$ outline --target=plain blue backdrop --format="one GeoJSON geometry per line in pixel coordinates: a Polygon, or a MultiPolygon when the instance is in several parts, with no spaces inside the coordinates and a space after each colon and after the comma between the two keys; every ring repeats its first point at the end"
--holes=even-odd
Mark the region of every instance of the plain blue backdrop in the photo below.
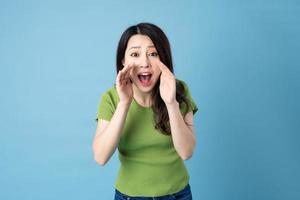
{"type": "Polygon", "coordinates": [[[194,120],[197,134],[197,145],[193,157],[185,162],[191,177],[190,182],[195,200],[293,200],[300,199],[300,94],[300,1],[292,0],[255,0],[251,1],[231,0],[169,1],[165,0],[139,1],[27,1],[0,0],[0,87],[1,91],[0,116],[0,200],[30,200],[37,199],[46,200],[61,199],[84,200],[113,200],[115,179],[120,165],[116,153],[105,167],[99,165],[93,160],[92,143],[96,126],[95,118],[101,94],[115,82],[115,56],[117,43],[122,33],[128,26],[141,22],[151,22],[161,27],[169,38],[172,47],[175,70],[175,76],[186,81],[199,108],[194,120]]]}

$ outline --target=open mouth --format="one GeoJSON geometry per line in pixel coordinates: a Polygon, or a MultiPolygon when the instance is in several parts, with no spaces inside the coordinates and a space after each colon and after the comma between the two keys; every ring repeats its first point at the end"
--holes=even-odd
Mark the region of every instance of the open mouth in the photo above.
{"type": "Polygon", "coordinates": [[[140,82],[143,86],[147,86],[151,84],[151,80],[152,74],[147,72],[148,73],[142,73],[138,75],[139,80],[140,82]]]}

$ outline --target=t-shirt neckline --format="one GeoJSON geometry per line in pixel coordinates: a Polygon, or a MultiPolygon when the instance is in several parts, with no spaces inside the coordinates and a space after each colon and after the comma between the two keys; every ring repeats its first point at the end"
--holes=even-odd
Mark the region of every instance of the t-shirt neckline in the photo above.
{"type": "Polygon", "coordinates": [[[153,108],[151,107],[153,106],[148,106],[148,107],[140,105],[136,100],[137,99],[133,98],[133,102],[140,108],[148,110],[153,108]]]}

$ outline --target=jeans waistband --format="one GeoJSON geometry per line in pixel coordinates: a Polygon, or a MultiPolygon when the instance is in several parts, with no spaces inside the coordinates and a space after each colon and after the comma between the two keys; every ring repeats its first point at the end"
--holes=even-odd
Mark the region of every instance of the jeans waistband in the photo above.
{"type": "MultiPolygon", "coordinates": [[[[190,192],[190,186],[188,183],[183,189],[178,192],[172,194],[160,196],[155,196],[155,198],[162,198],[170,196],[179,196],[184,194],[188,192],[190,192]]],[[[153,199],[153,197],[149,197],[141,196],[137,197],[129,196],[120,192],[119,190],[115,189],[116,195],[121,197],[125,199],[135,198],[135,199],[140,197],[141,198],[146,198],[153,199]]]]}

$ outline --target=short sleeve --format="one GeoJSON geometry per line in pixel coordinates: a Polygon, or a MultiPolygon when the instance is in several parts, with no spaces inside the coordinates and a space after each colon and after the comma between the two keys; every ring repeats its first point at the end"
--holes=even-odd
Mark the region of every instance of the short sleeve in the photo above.
{"type": "Polygon", "coordinates": [[[115,110],[112,97],[109,93],[108,94],[107,92],[102,95],[98,106],[98,110],[96,116],[96,120],[103,119],[109,121],[110,121],[113,115],[115,110]]]}
{"type": "Polygon", "coordinates": [[[197,105],[193,99],[189,89],[187,85],[184,81],[180,81],[184,87],[184,94],[188,102],[187,102],[189,106],[188,107],[184,104],[180,106],[180,109],[188,112],[185,113],[187,113],[191,111],[192,111],[194,115],[198,110],[198,106],[197,105]]]}

